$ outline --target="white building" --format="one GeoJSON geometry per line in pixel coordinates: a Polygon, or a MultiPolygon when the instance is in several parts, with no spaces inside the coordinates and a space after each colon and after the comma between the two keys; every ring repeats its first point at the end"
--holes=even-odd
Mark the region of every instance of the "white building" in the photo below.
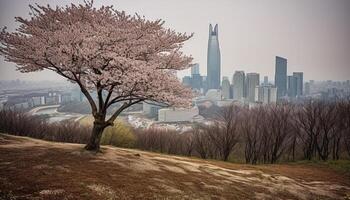
{"type": "Polygon", "coordinates": [[[32,106],[36,107],[35,106],[45,105],[45,96],[34,96],[36,97],[32,97],[32,106]]]}
{"type": "Polygon", "coordinates": [[[206,98],[209,100],[214,101],[212,102],[216,102],[222,99],[222,94],[221,90],[215,89],[209,89],[206,94],[206,98]]]}
{"type": "Polygon", "coordinates": [[[193,121],[194,117],[199,115],[199,111],[198,107],[195,106],[195,107],[189,109],[181,108],[164,108],[159,110],[158,113],[158,121],[163,122],[189,122],[193,121]]]}
{"type": "Polygon", "coordinates": [[[270,93],[269,97],[270,95],[269,102],[272,103],[276,103],[277,101],[277,87],[271,87],[270,89],[270,93]]]}
{"type": "Polygon", "coordinates": [[[277,88],[272,86],[273,85],[265,85],[263,86],[256,86],[255,91],[255,101],[258,102],[265,104],[274,103],[277,101],[277,88]]]}

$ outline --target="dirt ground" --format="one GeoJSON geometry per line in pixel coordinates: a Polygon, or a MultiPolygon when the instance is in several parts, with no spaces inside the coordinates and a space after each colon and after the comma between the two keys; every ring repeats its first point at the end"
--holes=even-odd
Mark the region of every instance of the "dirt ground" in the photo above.
{"type": "Polygon", "coordinates": [[[90,199],[210,199],[350,199],[350,176],[324,167],[320,167],[304,165],[261,165],[257,166],[234,164],[217,161],[207,161],[198,159],[166,155],[135,150],[103,146],[102,153],[95,154],[82,150],[83,146],[78,144],[56,143],[22,137],[18,137],[0,134],[0,199],[90,199]]]}

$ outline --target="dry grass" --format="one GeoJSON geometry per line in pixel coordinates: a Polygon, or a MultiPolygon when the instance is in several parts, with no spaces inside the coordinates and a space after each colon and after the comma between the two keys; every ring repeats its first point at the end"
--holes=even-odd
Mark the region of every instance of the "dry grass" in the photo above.
{"type": "Polygon", "coordinates": [[[234,164],[217,161],[208,161],[183,157],[165,155],[135,150],[116,148],[108,146],[102,146],[103,153],[94,154],[82,150],[83,145],[73,144],[48,142],[29,138],[4,135],[0,135],[0,199],[150,199],[298,199],[344,199],[350,190],[350,177],[328,168],[300,164],[290,165],[264,165],[258,166],[234,164]]]}

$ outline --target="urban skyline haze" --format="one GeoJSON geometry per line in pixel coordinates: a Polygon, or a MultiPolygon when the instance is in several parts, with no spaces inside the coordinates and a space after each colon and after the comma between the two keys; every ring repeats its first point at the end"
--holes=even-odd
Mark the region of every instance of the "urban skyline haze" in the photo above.
{"type": "MultiPolygon", "coordinates": [[[[221,55],[221,76],[227,76],[231,79],[234,72],[242,70],[248,73],[257,71],[262,77],[267,75],[270,81],[274,80],[275,62],[275,56],[280,56],[288,59],[288,74],[297,71],[304,71],[304,80],[345,80],[350,78],[350,22],[350,1],[344,0],[306,0],[288,1],[270,0],[266,1],[250,0],[223,0],[219,1],[197,0],[187,1],[183,0],[175,1],[150,0],[146,1],[138,0],[127,1],[107,0],[95,1],[96,8],[102,5],[113,5],[116,9],[125,11],[129,14],[139,13],[149,19],[165,19],[165,26],[180,32],[194,33],[194,37],[185,43],[184,52],[194,57],[194,63],[200,63],[200,74],[206,74],[207,65],[208,25],[218,23],[219,27],[219,36],[221,55]]],[[[29,17],[29,9],[28,5],[37,3],[41,5],[49,4],[53,6],[59,5],[63,6],[73,2],[66,0],[59,1],[51,0],[14,0],[10,1],[0,1],[0,27],[6,26],[12,31],[19,25],[13,22],[15,16],[29,17]]],[[[8,80],[17,78],[31,80],[63,80],[60,76],[50,72],[29,73],[23,74],[15,70],[15,64],[6,62],[0,56],[0,80],[8,80]]],[[[189,69],[178,74],[180,78],[191,73],[189,69]]],[[[83,1],[74,1],[74,3],[83,3],[83,1]]]]}

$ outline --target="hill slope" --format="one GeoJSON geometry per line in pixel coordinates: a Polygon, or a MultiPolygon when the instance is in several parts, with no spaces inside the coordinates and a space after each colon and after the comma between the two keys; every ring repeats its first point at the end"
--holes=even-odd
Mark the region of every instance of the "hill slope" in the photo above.
{"type": "Polygon", "coordinates": [[[106,146],[102,147],[103,153],[94,154],[82,150],[83,145],[49,142],[23,137],[18,137],[0,134],[0,199],[150,199],[236,199],[273,198],[288,199],[344,199],[350,192],[350,178],[327,168],[299,165],[263,165],[257,166],[233,164],[216,161],[207,161],[196,159],[158,154],[134,150],[117,148],[106,146]]]}

